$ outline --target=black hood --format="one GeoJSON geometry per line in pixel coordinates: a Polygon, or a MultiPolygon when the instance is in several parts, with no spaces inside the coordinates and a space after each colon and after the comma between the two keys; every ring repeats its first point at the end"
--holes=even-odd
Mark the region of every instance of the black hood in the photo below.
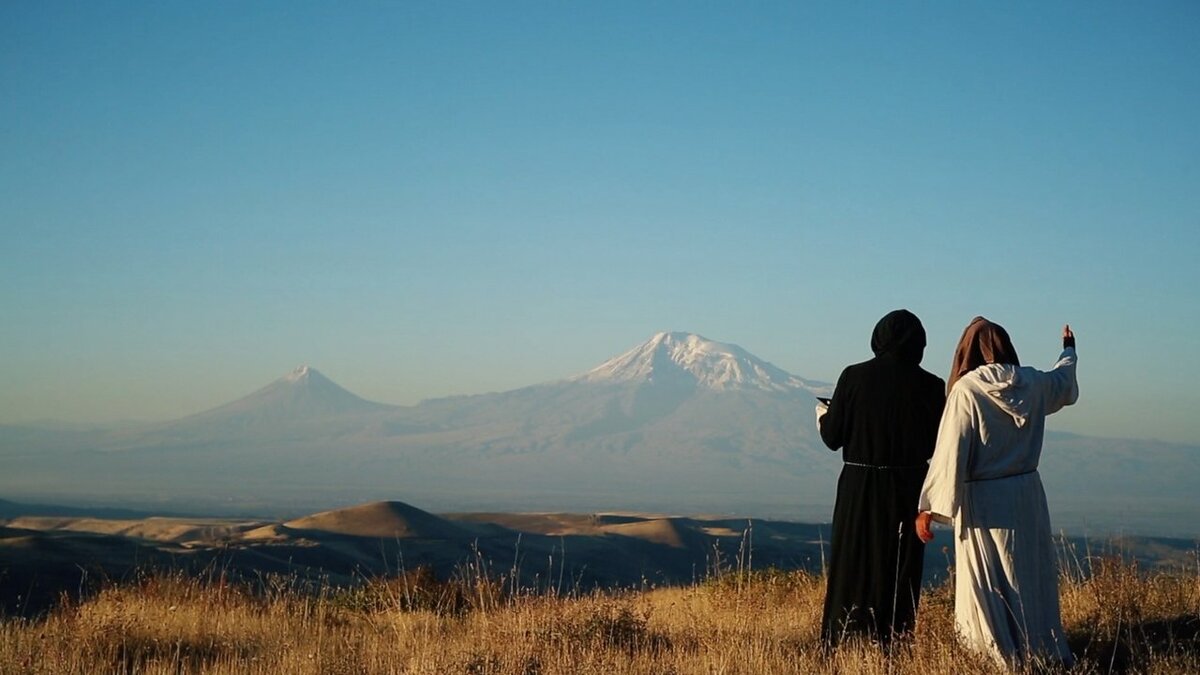
{"type": "Polygon", "coordinates": [[[915,365],[921,362],[926,344],[926,333],[918,317],[906,309],[899,309],[886,314],[875,326],[871,340],[871,349],[876,356],[889,356],[915,365]]]}

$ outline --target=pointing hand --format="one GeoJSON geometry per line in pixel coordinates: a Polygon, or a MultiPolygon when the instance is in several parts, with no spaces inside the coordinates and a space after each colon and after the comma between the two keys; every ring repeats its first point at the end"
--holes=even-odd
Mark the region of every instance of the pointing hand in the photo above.
{"type": "Polygon", "coordinates": [[[1063,348],[1075,348],[1075,337],[1073,332],[1070,328],[1069,324],[1063,326],[1062,340],[1063,338],[1063,348]]]}

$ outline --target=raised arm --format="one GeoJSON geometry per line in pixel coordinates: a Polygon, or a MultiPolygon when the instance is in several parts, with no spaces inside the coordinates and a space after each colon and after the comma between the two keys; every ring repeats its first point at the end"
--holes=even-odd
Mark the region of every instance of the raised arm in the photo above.
{"type": "Polygon", "coordinates": [[[1076,377],[1076,370],[1077,358],[1075,347],[1075,336],[1069,325],[1065,325],[1062,332],[1063,350],[1058,360],[1051,370],[1046,373],[1043,382],[1043,391],[1046,404],[1046,414],[1052,414],[1065,406],[1074,404],[1078,398],[1078,385],[1076,377]]]}

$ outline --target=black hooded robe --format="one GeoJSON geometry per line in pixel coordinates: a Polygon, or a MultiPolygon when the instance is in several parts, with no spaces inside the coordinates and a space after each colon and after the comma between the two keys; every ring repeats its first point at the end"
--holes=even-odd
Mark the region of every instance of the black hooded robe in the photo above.
{"type": "Polygon", "coordinates": [[[822,632],[822,642],[833,647],[845,639],[859,634],[883,644],[911,629],[918,604],[923,567],[924,546],[914,534],[918,500],[936,438],[945,399],[944,381],[919,367],[925,345],[925,332],[916,316],[905,310],[896,310],[880,320],[871,339],[874,359],[847,367],[840,376],[830,405],[820,424],[821,437],[830,450],[842,449],[845,463],[839,480],[834,514],[822,632]]]}

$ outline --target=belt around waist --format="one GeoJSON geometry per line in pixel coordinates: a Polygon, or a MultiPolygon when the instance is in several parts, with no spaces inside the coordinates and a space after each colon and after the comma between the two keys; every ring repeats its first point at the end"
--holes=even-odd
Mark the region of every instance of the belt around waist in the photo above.
{"type": "Polygon", "coordinates": [[[922,468],[926,468],[929,466],[925,463],[914,465],[875,465],[845,461],[843,465],[868,468],[882,470],[911,469],[922,468]]]}
{"type": "Polygon", "coordinates": [[[1032,474],[1037,472],[1036,468],[1021,473],[983,478],[967,479],[964,483],[984,482],[997,480],[1016,477],[1032,474]]]}

